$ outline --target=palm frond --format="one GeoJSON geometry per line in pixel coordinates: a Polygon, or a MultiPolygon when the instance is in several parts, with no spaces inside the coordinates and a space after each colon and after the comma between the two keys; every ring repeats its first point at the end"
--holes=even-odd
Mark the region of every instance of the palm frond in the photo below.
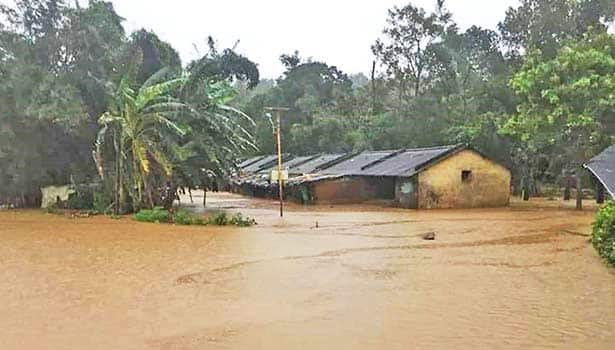
{"type": "Polygon", "coordinates": [[[150,163],[147,154],[147,148],[145,144],[141,140],[137,139],[133,141],[132,154],[136,162],[144,174],[149,174],[150,170],[150,163]]]}

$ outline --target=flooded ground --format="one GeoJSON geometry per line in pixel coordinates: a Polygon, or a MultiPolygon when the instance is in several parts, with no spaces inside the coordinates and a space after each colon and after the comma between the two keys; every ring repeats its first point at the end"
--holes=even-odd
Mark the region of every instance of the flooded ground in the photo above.
{"type": "Polygon", "coordinates": [[[248,199],[226,194],[209,195],[211,205],[240,211],[256,218],[260,225],[250,228],[178,227],[104,218],[73,219],[32,212],[0,212],[0,349],[316,349],[476,349],[613,349],[615,345],[615,273],[604,266],[587,241],[593,211],[577,212],[567,209],[518,207],[509,209],[428,211],[409,211],[368,206],[289,208],[285,219],[279,219],[275,203],[248,199]],[[435,232],[436,241],[423,241],[422,234],[435,232]]]}

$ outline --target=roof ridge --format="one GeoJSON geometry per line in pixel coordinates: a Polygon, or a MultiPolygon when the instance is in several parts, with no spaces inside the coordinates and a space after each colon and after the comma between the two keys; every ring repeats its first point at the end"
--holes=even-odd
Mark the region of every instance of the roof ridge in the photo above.
{"type": "Polygon", "coordinates": [[[447,149],[456,148],[461,146],[465,144],[460,143],[458,144],[454,144],[441,146],[423,147],[416,148],[412,148],[404,149],[407,151],[417,151],[428,150],[447,149]]]}

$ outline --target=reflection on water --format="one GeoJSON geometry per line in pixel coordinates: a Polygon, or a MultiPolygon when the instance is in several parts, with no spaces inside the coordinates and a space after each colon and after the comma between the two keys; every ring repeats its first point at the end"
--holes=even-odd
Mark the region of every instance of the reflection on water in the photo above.
{"type": "Polygon", "coordinates": [[[31,212],[0,212],[0,296],[0,349],[226,349],[265,348],[406,349],[410,348],[507,349],[612,349],[615,342],[615,275],[600,262],[587,240],[593,213],[554,209],[530,210],[409,211],[360,206],[301,208],[291,206],[285,219],[279,219],[274,203],[221,194],[208,196],[214,206],[234,208],[257,218],[259,225],[250,229],[183,227],[136,223],[128,219],[117,221],[104,218],[70,219],[31,212]],[[436,241],[423,241],[423,234],[435,231],[436,241]]]}

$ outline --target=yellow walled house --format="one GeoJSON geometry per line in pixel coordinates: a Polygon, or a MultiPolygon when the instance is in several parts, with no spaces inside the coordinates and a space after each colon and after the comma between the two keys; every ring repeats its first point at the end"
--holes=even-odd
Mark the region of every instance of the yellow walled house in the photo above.
{"type": "Polygon", "coordinates": [[[487,158],[481,154],[473,150],[465,148],[451,153],[420,168],[415,175],[409,178],[397,178],[397,193],[396,197],[402,204],[406,203],[405,207],[422,208],[461,208],[500,207],[508,205],[510,198],[511,172],[505,167],[487,158]]]}

